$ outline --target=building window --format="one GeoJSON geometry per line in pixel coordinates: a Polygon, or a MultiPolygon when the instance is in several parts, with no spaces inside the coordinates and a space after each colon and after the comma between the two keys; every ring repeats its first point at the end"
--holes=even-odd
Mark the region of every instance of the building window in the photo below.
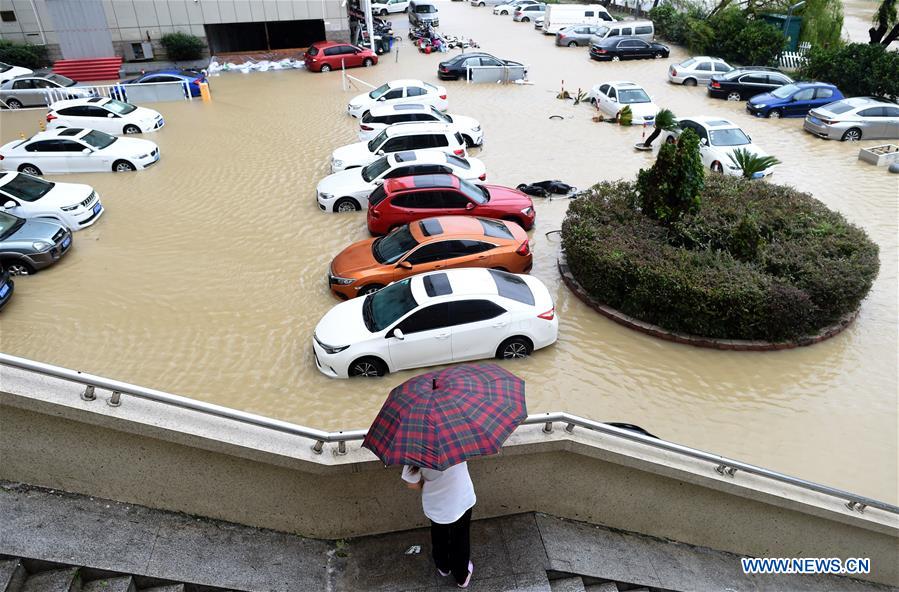
{"type": "Polygon", "coordinates": [[[16,17],[14,11],[0,11],[0,19],[3,22],[16,22],[16,17]]]}

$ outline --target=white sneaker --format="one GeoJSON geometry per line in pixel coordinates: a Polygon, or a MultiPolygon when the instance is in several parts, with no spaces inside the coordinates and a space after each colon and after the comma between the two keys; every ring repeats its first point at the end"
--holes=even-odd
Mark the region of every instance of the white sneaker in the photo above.
{"type": "Polygon", "coordinates": [[[469,560],[468,569],[468,575],[464,582],[456,585],[460,588],[468,588],[470,583],[474,568],[473,563],[469,560]]]}
{"type": "Polygon", "coordinates": [[[437,568],[438,574],[443,577],[449,576],[452,573],[450,572],[445,572],[437,568]]]}

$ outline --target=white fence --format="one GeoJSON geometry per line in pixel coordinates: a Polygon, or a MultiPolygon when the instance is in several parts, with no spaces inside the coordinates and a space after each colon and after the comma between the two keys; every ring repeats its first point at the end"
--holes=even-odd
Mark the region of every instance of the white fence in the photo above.
{"type": "Polygon", "coordinates": [[[786,69],[798,69],[804,64],[807,59],[807,54],[811,47],[811,44],[807,42],[799,43],[798,51],[795,52],[787,51],[782,52],[779,61],[780,67],[786,69]]]}
{"type": "Polygon", "coordinates": [[[5,108],[17,108],[16,104],[26,108],[34,108],[43,109],[59,100],[96,97],[108,97],[137,104],[181,100],[193,100],[190,83],[186,82],[164,82],[156,83],[100,85],[81,85],[73,87],[65,87],[38,89],[8,90],[0,92],[0,103],[5,108]]]}
{"type": "Polygon", "coordinates": [[[518,80],[526,80],[527,70],[526,66],[466,66],[466,81],[476,83],[509,83],[518,80]]]}

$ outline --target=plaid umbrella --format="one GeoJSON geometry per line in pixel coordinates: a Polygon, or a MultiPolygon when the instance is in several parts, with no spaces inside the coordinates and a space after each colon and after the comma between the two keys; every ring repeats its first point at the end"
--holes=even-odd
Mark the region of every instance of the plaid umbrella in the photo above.
{"type": "Polygon", "coordinates": [[[367,433],[362,445],[373,451],[386,465],[403,464],[442,470],[476,456],[495,454],[518,424],[527,417],[524,381],[495,364],[452,366],[442,370],[417,376],[393,389],[367,433]]]}

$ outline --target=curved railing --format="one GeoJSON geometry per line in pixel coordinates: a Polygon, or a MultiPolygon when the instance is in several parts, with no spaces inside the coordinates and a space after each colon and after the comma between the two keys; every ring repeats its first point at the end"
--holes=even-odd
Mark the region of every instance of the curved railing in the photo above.
{"type": "MultiPolygon", "coordinates": [[[[111,390],[108,405],[120,406],[123,394],[195,411],[309,439],[314,452],[321,455],[325,443],[337,443],[337,454],[346,454],[346,442],[362,440],[367,430],[355,430],[328,432],[192,399],[165,392],[6,354],[0,353],[0,365],[7,366],[85,385],[85,390],[80,396],[87,401],[96,399],[95,388],[111,390]]],[[[848,509],[863,512],[868,506],[899,515],[899,507],[877,500],[724,457],[563,412],[529,414],[523,425],[543,425],[543,432],[552,433],[556,423],[564,424],[564,430],[570,434],[578,427],[639,443],[654,448],[710,463],[717,473],[725,477],[732,477],[739,471],[820,493],[842,500],[848,509]]]]}

